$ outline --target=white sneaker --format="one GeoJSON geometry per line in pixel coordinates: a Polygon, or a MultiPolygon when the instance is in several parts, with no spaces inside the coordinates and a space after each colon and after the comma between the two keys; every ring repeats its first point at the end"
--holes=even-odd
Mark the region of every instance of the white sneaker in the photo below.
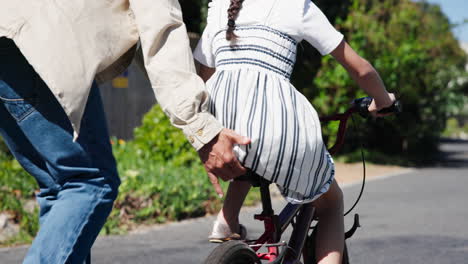
{"type": "Polygon", "coordinates": [[[220,243],[232,240],[245,240],[247,236],[247,231],[245,227],[241,224],[240,225],[240,234],[231,231],[228,225],[219,223],[218,221],[215,221],[211,235],[207,238],[209,238],[209,242],[214,243],[220,243]]]}

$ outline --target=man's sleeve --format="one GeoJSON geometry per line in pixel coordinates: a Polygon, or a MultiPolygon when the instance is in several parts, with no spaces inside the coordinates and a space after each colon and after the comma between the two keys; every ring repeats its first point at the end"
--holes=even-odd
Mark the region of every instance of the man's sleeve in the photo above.
{"type": "Polygon", "coordinates": [[[211,140],[222,130],[222,126],[208,111],[208,104],[209,96],[202,81],[196,74],[193,58],[185,25],[182,16],[181,8],[177,0],[130,0],[130,6],[134,14],[140,37],[144,60],[144,64],[158,102],[174,126],[180,128],[194,147],[198,150],[211,140]]]}

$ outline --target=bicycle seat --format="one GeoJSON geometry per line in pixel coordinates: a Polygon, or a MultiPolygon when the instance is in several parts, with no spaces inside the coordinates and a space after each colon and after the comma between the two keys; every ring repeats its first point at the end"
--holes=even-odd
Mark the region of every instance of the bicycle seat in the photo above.
{"type": "Polygon", "coordinates": [[[247,181],[251,183],[253,187],[259,187],[262,185],[267,185],[267,186],[272,183],[254,172],[250,170],[247,170],[249,171],[245,174],[238,177],[233,180],[236,181],[247,181]]]}

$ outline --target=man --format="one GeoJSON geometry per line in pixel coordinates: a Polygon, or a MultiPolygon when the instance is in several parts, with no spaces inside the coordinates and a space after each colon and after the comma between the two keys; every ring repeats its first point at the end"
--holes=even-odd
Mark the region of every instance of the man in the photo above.
{"type": "Polygon", "coordinates": [[[174,0],[64,0],[60,1],[34,0],[0,0],[0,131],[11,151],[24,168],[35,177],[40,187],[37,197],[40,207],[40,229],[23,263],[77,263],[90,262],[90,249],[111,210],[120,183],[107,132],[106,124],[98,89],[93,80],[101,80],[114,76],[127,67],[134,54],[136,43],[140,39],[146,69],[158,101],[174,125],[181,128],[191,143],[198,151],[210,178],[217,192],[223,195],[216,176],[222,176],[225,181],[246,172],[235,158],[232,151],[233,144],[248,144],[249,140],[223,128],[207,111],[208,96],[201,81],[195,74],[191,52],[179,4],[174,0]]]}

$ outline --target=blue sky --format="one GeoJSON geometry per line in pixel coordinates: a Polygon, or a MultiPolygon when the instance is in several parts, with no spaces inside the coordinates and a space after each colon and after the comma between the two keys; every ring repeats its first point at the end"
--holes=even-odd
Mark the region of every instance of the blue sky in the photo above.
{"type": "MultiPolygon", "coordinates": [[[[462,23],[466,19],[468,19],[468,0],[427,0],[427,2],[432,3],[439,4],[444,12],[449,18],[452,23],[462,23]]],[[[453,30],[458,39],[463,42],[468,43],[468,24],[458,27],[453,30]]]]}

